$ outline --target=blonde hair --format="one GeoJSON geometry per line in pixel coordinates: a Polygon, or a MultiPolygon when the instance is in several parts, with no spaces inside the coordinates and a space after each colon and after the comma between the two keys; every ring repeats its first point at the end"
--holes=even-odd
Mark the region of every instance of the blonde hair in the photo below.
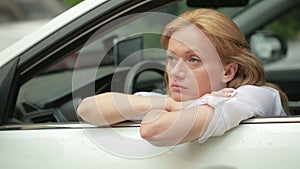
{"type": "Polygon", "coordinates": [[[196,26],[203,32],[207,35],[211,42],[214,46],[223,64],[233,62],[238,65],[238,69],[233,79],[227,83],[227,87],[232,88],[237,88],[244,85],[269,86],[274,88],[278,90],[280,94],[281,98],[282,105],[287,114],[289,112],[288,99],[284,92],[277,86],[273,84],[266,82],[266,77],[264,69],[262,64],[253,53],[249,52],[248,43],[244,35],[238,27],[230,18],[223,14],[219,12],[214,10],[201,8],[196,10],[186,12],[182,14],[176,19],[171,22],[165,27],[161,41],[163,48],[167,49],[169,40],[172,34],[177,30],[185,27],[192,24],[196,26]]]}

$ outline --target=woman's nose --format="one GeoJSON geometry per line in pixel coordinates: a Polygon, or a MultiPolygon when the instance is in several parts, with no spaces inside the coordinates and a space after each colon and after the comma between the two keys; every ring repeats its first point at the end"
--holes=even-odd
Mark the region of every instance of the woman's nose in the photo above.
{"type": "Polygon", "coordinates": [[[175,65],[175,66],[172,67],[169,73],[175,78],[178,79],[183,79],[185,75],[185,71],[187,66],[184,61],[180,59],[175,65]]]}

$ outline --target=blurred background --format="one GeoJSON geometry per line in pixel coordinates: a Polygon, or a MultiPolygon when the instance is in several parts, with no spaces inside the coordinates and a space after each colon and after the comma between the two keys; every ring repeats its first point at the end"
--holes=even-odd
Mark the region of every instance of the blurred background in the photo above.
{"type": "Polygon", "coordinates": [[[0,0],[0,52],[15,42],[33,31],[41,26],[46,23],[53,18],[66,10],[71,7],[82,1],[83,0],[0,0]]]}

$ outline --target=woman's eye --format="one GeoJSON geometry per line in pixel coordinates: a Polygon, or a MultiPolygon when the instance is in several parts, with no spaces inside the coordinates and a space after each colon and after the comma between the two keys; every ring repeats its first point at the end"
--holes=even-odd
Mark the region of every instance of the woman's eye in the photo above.
{"type": "Polygon", "coordinates": [[[191,57],[189,61],[192,63],[196,64],[197,63],[201,62],[201,60],[197,57],[191,57]]]}
{"type": "Polygon", "coordinates": [[[178,60],[175,56],[169,55],[167,57],[167,61],[174,62],[178,60]]]}

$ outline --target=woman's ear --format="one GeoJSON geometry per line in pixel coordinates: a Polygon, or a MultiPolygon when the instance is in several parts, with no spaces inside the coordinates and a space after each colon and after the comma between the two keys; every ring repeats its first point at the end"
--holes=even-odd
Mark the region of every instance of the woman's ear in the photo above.
{"type": "Polygon", "coordinates": [[[238,69],[238,64],[233,62],[229,62],[231,63],[226,63],[228,64],[224,65],[224,72],[223,79],[222,79],[224,83],[226,83],[232,80],[234,77],[238,69]]]}

